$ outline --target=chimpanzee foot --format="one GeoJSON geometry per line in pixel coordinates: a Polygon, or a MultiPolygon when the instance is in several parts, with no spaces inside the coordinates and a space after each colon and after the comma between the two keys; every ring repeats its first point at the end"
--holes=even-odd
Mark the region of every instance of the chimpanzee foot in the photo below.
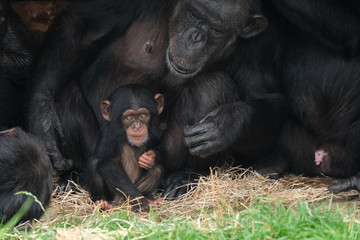
{"type": "Polygon", "coordinates": [[[336,183],[329,186],[328,188],[330,192],[337,193],[346,191],[354,189],[358,191],[360,191],[360,174],[356,175],[347,179],[341,180],[336,183]]]}
{"type": "Polygon", "coordinates": [[[268,169],[263,168],[261,169],[256,169],[256,172],[263,176],[268,178],[271,179],[276,180],[280,179],[283,175],[283,173],[280,173],[273,170],[275,169],[268,169]]]}
{"type": "Polygon", "coordinates": [[[154,208],[159,208],[161,207],[163,202],[163,198],[158,198],[154,200],[151,199],[147,199],[147,201],[148,205],[154,208]]]}
{"type": "Polygon", "coordinates": [[[77,189],[77,187],[71,182],[70,181],[66,182],[60,181],[62,182],[57,183],[56,188],[58,193],[59,192],[65,192],[70,193],[68,192],[76,191],[77,189]]]}
{"type": "Polygon", "coordinates": [[[55,157],[54,155],[50,155],[49,153],[49,156],[53,164],[54,169],[57,171],[65,171],[70,170],[73,166],[73,160],[71,159],[55,157]],[[53,160],[53,159],[57,159],[58,160],[53,160]]]}
{"type": "Polygon", "coordinates": [[[194,189],[199,177],[203,174],[191,172],[190,170],[185,170],[183,171],[179,171],[172,174],[166,177],[165,178],[162,183],[163,189],[164,187],[164,192],[162,193],[162,197],[167,200],[174,200],[178,199],[183,195],[188,192],[194,189]]]}
{"type": "Polygon", "coordinates": [[[76,185],[79,184],[80,178],[78,173],[77,172],[73,172],[67,173],[67,172],[60,175],[57,184],[56,182],[56,187],[58,192],[77,192],[79,189],[80,188],[76,185]]]}
{"type": "Polygon", "coordinates": [[[100,208],[100,209],[104,210],[108,210],[113,208],[113,207],[108,201],[104,200],[98,200],[94,202],[94,206],[97,206],[95,207],[99,206],[100,208]]]}
{"type": "Polygon", "coordinates": [[[287,172],[289,167],[287,162],[278,160],[279,161],[271,161],[271,159],[264,159],[259,163],[255,163],[251,166],[253,170],[254,170],[261,175],[270,179],[276,180],[280,178],[287,172]]]}
{"type": "Polygon", "coordinates": [[[148,202],[148,201],[149,200],[144,197],[137,197],[139,198],[132,199],[130,203],[131,207],[131,210],[135,212],[148,212],[150,210],[148,202]]]}

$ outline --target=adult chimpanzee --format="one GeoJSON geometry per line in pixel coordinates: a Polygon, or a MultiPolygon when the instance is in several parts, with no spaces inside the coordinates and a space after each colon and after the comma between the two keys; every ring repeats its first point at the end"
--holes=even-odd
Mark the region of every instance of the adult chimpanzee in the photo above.
{"type": "Polygon", "coordinates": [[[158,151],[154,148],[159,142],[160,134],[159,127],[160,123],[159,114],[163,111],[164,99],[162,94],[153,95],[148,89],[140,85],[131,84],[119,88],[113,92],[107,100],[103,101],[101,108],[103,117],[107,122],[102,128],[101,135],[94,154],[90,159],[87,165],[86,176],[86,184],[96,205],[101,205],[105,208],[112,206],[108,202],[118,198],[128,197],[132,200],[138,202],[133,209],[140,209],[144,210],[148,209],[148,199],[153,199],[152,194],[157,187],[163,171],[162,167],[159,163],[160,156],[158,151]]]}
{"type": "Polygon", "coordinates": [[[26,98],[26,92],[29,86],[29,81],[30,73],[35,47],[34,40],[21,21],[12,10],[6,1],[1,1],[0,4],[0,82],[1,86],[0,91],[0,129],[3,130],[15,126],[24,125],[24,102],[26,98]]]}
{"type": "MultiPolygon", "coordinates": [[[[207,72],[198,76],[195,81],[191,81],[182,90],[172,108],[172,112],[168,121],[168,129],[163,133],[162,142],[164,149],[166,149],[164,158],[168,161],[164,162],[165,169],[168,171],[163,182],[164,191],[163,195],[168,199],[173,199],[183,194],[189,187],[187,183],[193,183],[195,179],[199,178],[199,174],[208,174],[210,166],[220,166],[231,161],[226,151],[219,151],[219,153],[203,153],[198,157],[191,155],[184,143],[184,130],[189,125],[193,125],[203,118],[207,113],[213,111],[223,104],[229,104],[238,100],[237,93],[237,89],[227,74],[220,72],[207,72]]],[[[222,121],[217,124],[224,124],[222,121]]]]}
{"type": "Polygon", "coordinates": [[[276,172],[281,173],[287,170],[312,176],[324,174],[337,177],[351,178],[329,188],[334,192],[353,188],[360,190],[360,178],[357,174],[360,170],[360,54],[360,3],[356,1],[336,1],[286,0],[280,1],[263,1],[264,15],[268,17],[269,27],[260,37],[250,40],[238,39],[235,53],[230,59],[226,69],[238,84],[241,101],[219,108],[185,131],[185,141],[192,154],[199,156],[232,147],[241,161],[249,162],[253,166],[262,165],[262,172],[276,172]]]}
{"type": "MultiPolygon", "coordinates": [[[[14,128],[0,132],[0,216],[1,220],[5,222],[11,218],[20,208],[29,196],[22,194],[15,194],[23,191],[31,193],[36,196],[43,206],[46,206],[49,201],[51,194],[52,184],[51,163],[42,144],[34,138],[23,131],[19,128],[14,128]]],[[[22,222],[36,218],[40,218],[43,213],[42,207],[38,203],[34,202],[30,208],[20,220],[22,222]]]]}
{"type": "MultiPolygon", "coordinates": [[[[110,0],[102,1],[77,1],[59,16],[48,33],[39,62],[37,74],[38,85],[31,102],[30,121],[30,130],[43,140],[56,170],[81,171],[84,167],[84,160],[89,158],[93,152],[100,127],[106,123],[97,107],[110,93],[120,86],[131,83],[140,83],[150,88],[154,92],[160,93],[180,89],[186,80],[197,81],[195,76],[202,70],[208,69],[211,64],[225,57],[231,52],[232,46],[237,36],[248,38],[260,33],[267,26],[264,18],[250,12],[251,2],[247,0],[222,0],[218,1],[206,0],[158,0],[154,1],[142,0],[110,0]]],[[[208,73],[206,78],[215,78],[214,82],[217,86],[211,86],[215,97],[205,92],[208,84],[204,80],[204,88],[193,93],[189,89],[189,99],[201,98],[202,94],[211,101],[202,101],[203,107],[195,106],[203,112],[225,102],[215,98],[227,94],[223,92],[217,93],[216,88],[222,89],[223,81],[226,86],[227,77],[218,77],[208,73]]],[[[168,128],[169,133],[180,134],[173,136],[177,144],[182,144],[183,134],[168,128]]],[[[182,111],[178,110],[174,118],[182,118],[182,111]]],[[[178,146],[168,142],[167,147],[174,148],[178,146]]],[[[166,149],[172,162],[171,149],[166,149]]],[[[191,102],[191,106],[197,105],[197,103],[191,102]]],[[[168,94],[174,97],[178,94],[168,94]]],[[[171,104],[170,98],[166,98],[171,104]]]]}
{"type": "MultiPolygon", "coordinates": [[[[34,49],[34,40],[14,13],[6,1],[1,1],[0,4],[0,108],[0,130],[5,130],[0,133],[0,218],[3,222],[9,220],[20,208],[28,197],[24,194],[14,195],[18,192],[24,191],[29,192],[36,196],[45,207],[50,200],[52,182],[51,179],[51,164],[49,159],[42,144],[34,138],[18,128],[7,129],[19,125],[24,125],[24,104],[26,97],[26,92],[30,85],[28,82],[33,58],[34,49]]],[[[43,213],[41,206],[37,203],[33,203],[30,208],[21,219],[22,222],[40,217],[43,213]]]]}

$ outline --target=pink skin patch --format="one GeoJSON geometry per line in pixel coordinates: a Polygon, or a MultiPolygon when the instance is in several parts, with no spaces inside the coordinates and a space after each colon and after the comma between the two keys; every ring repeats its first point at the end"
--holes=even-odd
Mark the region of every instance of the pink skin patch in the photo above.
{"type": "Polygon", "coordinates": [[[316,150],[315,153],[315,163],[317,166],[321,165],[322,162],[325,156],[328,155],[327,151],[326,153],[324,149],[318,149],[320,150],[316,150]]]}
{"type": "Polygon", "coordinates": [[[157,208],[161,207],[163,202],[163,198],[158,198],[154,200],[147,199],[148,204],[155,208],[157,208]]]}
{"type": "Polygon", "coordinates": [[[93,204],[96,206],[100,206],[100,209],[104,210],[108,210],[113,208],[113,207],[108,201],[104,200],[98,200],[93,204]]]}

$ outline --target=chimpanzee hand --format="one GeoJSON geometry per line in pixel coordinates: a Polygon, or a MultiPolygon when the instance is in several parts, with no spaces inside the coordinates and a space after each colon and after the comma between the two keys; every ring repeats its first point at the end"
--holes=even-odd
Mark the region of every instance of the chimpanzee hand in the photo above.
{"type": "Polygon", "coordinates": [[[53,126],[50,127],[55,129],[54,132],[49,132],[45,137],[49,138],[45,143],[46,148],[51,161],[55,170],[59,171],[63,171],[70,170],[73,166],[73,160],[69,159],[63,157],[58,148],[55,140],[53,139],[56,139],[55,134],[56,131],[62,140],[63,136],[63,133],[60,121],[56,113],[53,114],[52,122],[53,126]]]}
{"type": "Polygon", "coordinates": [[[155,151],[151,150],[148,151],[144,153],[139,157],[139,161],[138,162],[140,167],[145,169],[148,170],[152,169],[155,163],[155,160],[156,156],[155,151]]]}
{"type": "Polygon", "coordinates": [[[360,174],[358,174],[347,179],[341,180],[334,184],[329,186],[328,188],[330,192],[338,193],[354,189],[360,192],[360,174]]]}
{"type": "Polygon", "coordinates": [[[71,159],[63,158],[61,154],[57,148],[56,146],[56,149],[47,147],[49,157],[52,163],[55,170],[58,171],[66,171],[71,169],[73,165],[73,160],[71,159]]]}
{"type": "Polygon", "coordinates": [[[164,178],[162,182],[162,187],[164,188],[164,192],[162,193],[162,197],[167,200],[172,200],[180,198],[183,194],[187,193],[195,187],[196,183],[202,174],[200,173],[196,173],[192,172],[189,168],[184,170],[175,172],[164,178]]]}
{"type": "Polygon", "coordinates": [[[220,107],[213,111],[209,113],[196,124],[189,126],[185,126],[184,131],[185,136],[184,141],[185,145],[189,148],[189,152],[193,155],[198,156],[204,158],[215,153],[222,151],[229,147],[235,140],[242,125],[242,120],[239,116],[234,114],[234,109],[233,105],[226,105],[220,107]]]}
{"type": "Polygon", "coordinates": [[[33,96],[35,96],[32,105],[33,111],[29,114],[29,118],[30,132],[37,136],[43,143],[45,147],[53,166],[56,171],[65,171],[71,169],[73,165],[73,160],[64,158],[58,149],[56,140],[58,137],[63,138],[63,133],[61,123],[59,118],[55,110],[54,102],[44,100],[49,98],[49,96],[43,92],[39,92],[33,96]]]}

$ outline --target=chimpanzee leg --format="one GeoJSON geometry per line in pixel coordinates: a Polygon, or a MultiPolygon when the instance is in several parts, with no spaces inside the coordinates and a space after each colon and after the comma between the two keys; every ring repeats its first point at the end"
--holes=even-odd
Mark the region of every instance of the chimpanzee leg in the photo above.
{"type": "Polygon", "coordinates": [[[155,191],[158,187],[160,182],[159,182],[162,175],[163,169],[162,171],[162,166],[158,165],[156,165],[151,169],[146,171],[146,173],[138,179],[135,183],[136,188],[146,197],[150,197],[154,190],[155,191]]]}
{"type": "Polygon", "coordinates": [[[98,164],[100,160],[98,159],[91,159],[88,164],[85,170],[84,185],[91,195],[92,199],[94,202],[98,200],[108,200],[112,198],[113,198],[113,196],[107,188],[102,177],[97,170],[98,164]],[[105,193],[107,189],[108,193],[105,193]]]}
{"type": "Polygon", "coordinates": [[[165,151],[165,170],[167,174],[164,181],[163,186],[165,190],[163,195],[169,198],[174,198],[186,192],[187,187],[178,188],[185,184],[195,182],[193,181],[200,176],[196,172],[200,172],[208,171],[209,167],[224,163],[227,159],[227,154],[223,152],[200,158],[191,155],[184,144],[184,129],[187,125],[191,125],[197,122],[208,113],[215,110],[219,106],[236,101],[237,97],[236,87],[225,73],[219,72],[208,72],[200,75],[191,81],[182,91],[180,95],[176,100],[169,118],[167,130],[164,132],[162,141],[165,151]]]}
{"type": "Polygon", "coordinates": [[[117,200],[120,198],[129,198],[131,201],[133,211],[142,210],[148,210],[148,204],[142,193],[139,191],[131,181],[130,178],[124,169],[122,165],[115,161],[111,160],[112,161],[103,161],[98,164],[97,167],[98,174],[101,176],[104,182],[107,186],[109,191],[115,196],[111,199],[106,200],[117,200]]]}
{"type": "Polygon", "coordinates": [[[354,189],[360,192],[360,150],[359,146],[360,134],[360,124],[358,123],[353,125],[349,131],[341,137],[332,141],[327,145],[321,146],[326,152],[326,156],[323,158],[331,163],[327,166],[327,170],[329,170],[331,175],[338,177],[343,177],[347,178],[329,186],[329,191],[337,193],[338,192],[347,191],[351,189],[354,189]]]}
{"type": "Polygon", "coordinates": [[[70,179],[77,182],[77,173],[81,173],[85,168],[87,159],[90,157],[94,150],[96,142],[98,138],[98,131],[99,127],[93,113],[89,107],[79,87],[74,83],[68,86],[59,97],[59,100],[56,104],[56,110],[61,124],[57,129],[59,141],[59,145],[58,148],[62,154],[63,157],[72,161],[72,166],[69,170],[60,172],[60,185],[67,186],[67,180],[70,179]]]}
{"type": "Polygon", "coordinates": [[[329,190],[335,192],[345,191],[351,189],[355,189],[360,190],[360,175],[358,174],[360,170],[360,163],[359,161],[360,151],[358,147],[360,133],[358,124],[354,124],[347,132],[344,132],[340,135],[335,135],[328,138],[316,138],[302,126],[293,122],[287,122],[284,127],[283,131],[278,144],[274,147],[274,151],[278,154],[279,158],[270,159],[271,164],[273,164],[274,168],[281,171],[277,166],[284,166],[286,171],[287,167],[293,173],[312,177],[324,175],[335,177],[348,178],[337,183],[329,187],[329,190]]]}

